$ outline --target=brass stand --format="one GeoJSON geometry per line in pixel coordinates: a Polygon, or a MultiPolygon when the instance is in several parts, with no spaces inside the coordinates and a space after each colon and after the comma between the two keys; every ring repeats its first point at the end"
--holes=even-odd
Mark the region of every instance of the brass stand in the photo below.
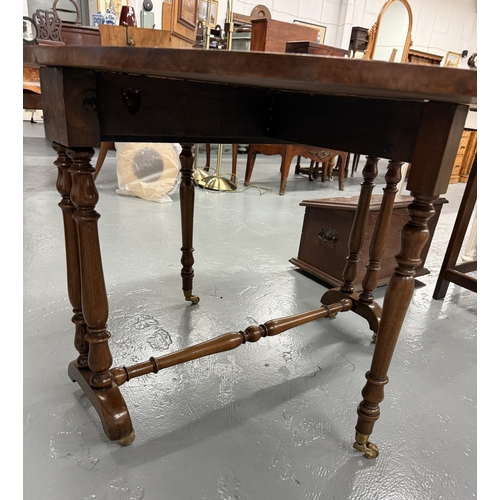
{"type": "Polygon", "coordinates": [[[196,185],[204,186],[205,178],[209,177],[209,173],[205,170],[198,167],[199,151],[199,144],[195,144],[195,152],[193,180],[194,181],[196,185]]]}
{"type": "Polygon", "coordinates": [[[207,177],[203,181],[201,185],[207,189],[219,191],[228,191],[233,192],[237,190],[237,186],[231,181],[221,176],[220,173],[222,161],[222,151],[223,145],[219,143],[218,148],[217,167],[215,175],[207,177]]]}

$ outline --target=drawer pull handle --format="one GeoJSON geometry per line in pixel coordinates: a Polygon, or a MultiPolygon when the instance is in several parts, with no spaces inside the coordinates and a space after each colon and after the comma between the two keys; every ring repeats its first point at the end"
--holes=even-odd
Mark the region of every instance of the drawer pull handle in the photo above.
{"type": "Polygon", "coordinates": [[[335,243],[337,240],[338,234],[335,230],[327,228],[322,228],[318,235],[321,240],[326,243],[335,243]]]}

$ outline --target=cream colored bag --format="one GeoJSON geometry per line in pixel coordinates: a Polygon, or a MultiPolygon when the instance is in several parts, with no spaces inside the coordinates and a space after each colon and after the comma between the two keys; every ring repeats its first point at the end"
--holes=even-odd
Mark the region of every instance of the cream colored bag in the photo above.
{"type": "Polygon", "coordinates": [[[161,203],[173,201],[169,195],[175,191],[180,178],[180,167],[179,156],[181,152],[180,144],[164,143],[116,143],[117,175],[118,185],[117,194],[135,196],[147,200],[161,203]]]}

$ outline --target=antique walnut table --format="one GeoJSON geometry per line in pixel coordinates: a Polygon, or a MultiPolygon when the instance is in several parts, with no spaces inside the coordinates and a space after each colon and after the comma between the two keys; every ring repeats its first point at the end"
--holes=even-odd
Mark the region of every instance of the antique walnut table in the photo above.
{"type": "Polygon", "coordinates": [[[72,306],[77,358],[69,364],[69,377],[80,385],[96,409],[108,438],[125,446],[133,441],[134,429],[120,386],[131,379],[194,359],[225,351],[346,310],[364,317],[376,340],[373,356],[357,411],[355,447],[369,458],[378,456],[378,448],[368,440],[378,419],[390,362],[413,292],[415,270],[428,237],[428,221],[434,214],[433,202],[446,191],[468,110],[477,103],[476,73],[472,71],[427,66],[290,54],[125,47],[32,46],[24,48],[24,67],[40,68],[45,133],[57,154],[58,186],[64,225],[69,300],[72,306]],[[222,335],[201,344],[125,367],[113,367],[107,327],[108,304],[98,236],[97,192],[91,162],[95,148],[103,142],[178,142],[182,145],[180,194],[182,234],[181,265],[182,288],[186,302],[197,303],[199,299],[193,292],[193,216],[194,210],[193,145],[197,143],[306,144],[366,155],[358,207],[353,220],[342,285],[327,291],[320,299],[317,309],[222,335]],[[407,186],[413,199],[408,208],[408,221],[401,232],[401,249],[396,257],[397,265],[385,293],[383,308],[374,301],[373,295],[403,161],[412,164],[407,186]],[[360,292],[354,292],[358,256],[362,243],[379,158],[389,159],[384,194],[370,249],[369,261],[360,292]]]}

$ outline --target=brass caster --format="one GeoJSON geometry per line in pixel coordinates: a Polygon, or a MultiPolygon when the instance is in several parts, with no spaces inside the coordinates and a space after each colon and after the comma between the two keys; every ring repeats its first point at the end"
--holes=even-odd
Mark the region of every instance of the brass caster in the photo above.
{"type": "Polygon", "coordinates": [[[135,433],[133,429],[132,431],[129,435],[124,438],[117,440],[118,443],[122,446],[128,446],[133,442],[135,438],[135,433]]]}
{"type": "Polygon", "coordinates": [[[356,450],[364,454],[366,458],[370,459],[374,459],[378,457],[379,453],[379,449],[376,445],[368,441],[369,435],[359,434],[361,433],[356,432],[356,442],[352,445],[356,450]]]}
{"type": "Polygon", "coordinates": [[[184,292],[185,300],[188,301],[192,302],[192,304],[198,304],[200,299],[198,296],[192,294],[192,290],[185,290],[184,292]]]}

